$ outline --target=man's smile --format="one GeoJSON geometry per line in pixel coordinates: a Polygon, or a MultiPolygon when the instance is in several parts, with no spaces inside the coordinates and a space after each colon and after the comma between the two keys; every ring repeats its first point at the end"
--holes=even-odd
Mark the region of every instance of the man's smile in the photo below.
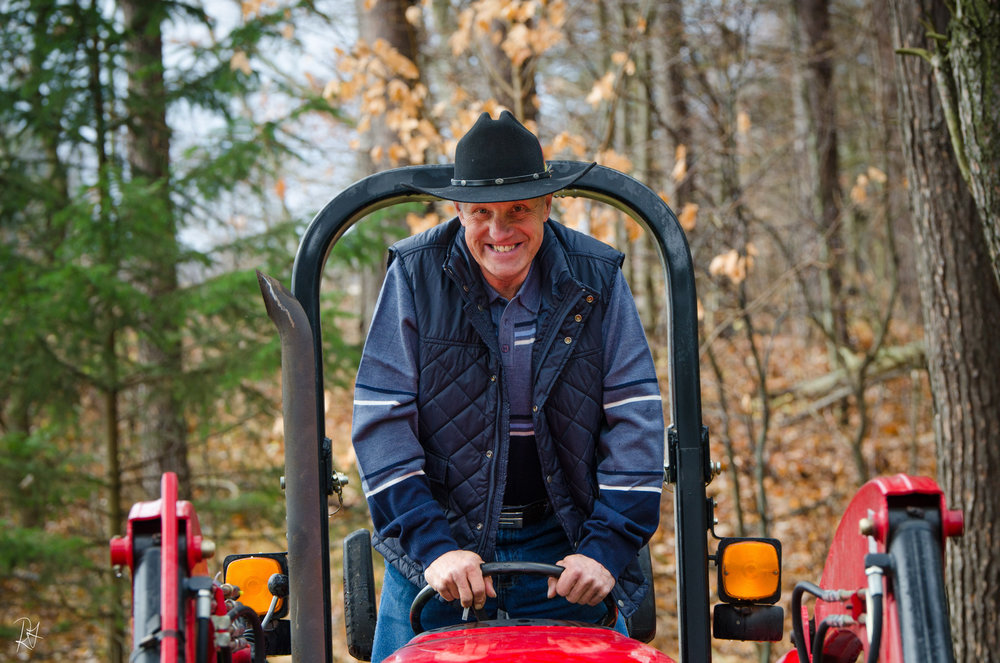
{"type": "Polygon", "coordinates": [[[498,244],[491,244],[490,246],[495,252],[502,253],[507,253],[512,251],[518,247],[520,243],[514,244],[506,244],[502,245],[498,244]]]}

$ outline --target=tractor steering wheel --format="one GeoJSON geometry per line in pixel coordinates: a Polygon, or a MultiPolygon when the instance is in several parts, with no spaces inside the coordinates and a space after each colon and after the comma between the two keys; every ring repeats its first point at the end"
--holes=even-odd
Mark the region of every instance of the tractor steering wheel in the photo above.
{"type": "MultiPolygon", "coordinates": [[[[559,577],[565,568],[559,565],[531,562],[493,562],[481,564],[481,570],[484,577],[500,574],[534,575],[538,576],[559,577]]],[[[420,634],[425,630],[422,624],[421,615],[425,606],[431,598],[438,594],[432,586],[428,585],[421,589],[411,604],[410,615],[410,624],[415,634],[420,634]]],[[[618,616],[618,608],[610,593],[603,600],[606,610],[605,616],[597,625],[604,627],[612,627],[616,624],[618,616]]]]}

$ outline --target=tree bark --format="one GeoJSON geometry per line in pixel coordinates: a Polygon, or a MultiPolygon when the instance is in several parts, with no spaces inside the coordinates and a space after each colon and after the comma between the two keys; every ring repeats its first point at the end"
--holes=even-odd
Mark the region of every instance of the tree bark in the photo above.
{"type": "Polygon", "coordinates": [[[1000,4],[983,0],[959,0],[955,4],[949,31],[948,58],[955,91],[955,105],[960,126],[960,141],[964,154],[962,160],[967,169],[966,177],[980,214],[992,259],[994,273],[1000,283],[1000,54],[1000,4]]]}
{"type": "Polygon", "coordinates": [[[676,155],[678,146],[683,148],[687,165],[683,175],[674,184],[672,200],[678,213],[685,203],[693,202],[693,197],[696,190],[696,154],[692,127],[693,123],[688,100],[688,93],[685,83],[687,76],[684,52],[687,47],[687,37],[684,26],[684,9],[682,0],[668,0],[662,4],[663,12],[662,23],[666,34],[662,45],[666,60],[664,70],[665,82],[663,86],[667,95],[666,103],[670,111],[669,125],[673,143],[673,154],[676,155]]]}
{"type": "MultiPolygon", "coordinates": [[[[906,158],[931,387],[934,397],[938,475],[951,508],[963,509],[967,524],[964,537],[948,544],[946,575],[957,661],[1000,661],[1000,636],[995,617],[1000,611],[1000,562],[995,554],[1000,544],[1000,495],[995,487],[995,478],[1000,472],[1000,418],[996,407],[1000,400],[1000,345],[996,341],[996,330],[1000,328],[1000,289],[997,285],[976,204],[962,176],[949,137],[944,109],[935,90],[934,72],[925,59],[912,55],[899,55],[896,64],[904,154],[906,158]]],[[[927,48],[927,25],[946,25],[950,12],[944,0],[893,0],[894,41],[898,48],[927,48]]]]}
{"type": "MultiPolygon", "coordinates": [[[[381,40],[415,64],[419,56],[416,32],[413,25],[406,20],[406,10],[418,4],[415,0],[380,0],[367,9],[359,6],[360,31],[362,38],[370,46],[381,40]]],[[[410,164],[410,160],[404,158],[402,162],[392,162],[389,157],[389,147],[400,140],[399,132],[388,123],[388,113],[371,114],[370,145],[383,148],[381,157],[370,159],[373,172],[410,164]]],[[[386,92],[385,106],[386,110],[393,109],[393,103],[386,92]]],[[[410,87],[414,81],[405,80],[405,84],[410,87]]],[[[399,78],[397,75],[388,78],[399,78]]]]}
{"type": "Polygon", "coordinates": [[[150,200],[141,217],[137,214],[130,222],[147,224],[146,232],[155,237],[158,245],[142,258],[138,273],[150,298],[150,308],[140,339],[140,357],[150,377],[140,390],[143,416],[140,435],[146,467],[143,484],[148,494],[158,494],[159,476],[168,470],[177,473],[181,495],[190,495],[190,475],[187,453],[187,434],[178,384],[183,368],[179,318],[170,301],[179,288],[176,261],[179,254],[176,221],[170,199],[170,130],[166,122],[167,95],[163,74],[162,24],[167,18],[167,2],[151,0],[120,0],[124,20],[128,79],[128,158],[132,179],[148,186],[150,200]]]}
{"type": "MultiPolygon", "coordinates": [[[[419,4],[414,0],[380,0],[365,10],[363,1],[358,3],[358,14],[362,39],[372,46],[380,39],[416,65],[419,56],[418,37],[413,25],[406,18],[406,10],[419,4]]],[[[407,156],[399,161],[394,161],[389,157],[391,148],[402,141],[400,134],[388,121],[388,112],[370,115],[371,128],[366,139],[367,150],[363,150],[360,156],[365,172],[376,172],[399,166],[411,165],[407,156]],[[381,156],[372,156],[374,147],[380,148],[381,156]]],[[[376,260],[374,264],[359,271],[361,289],[358,305],[360,338],[366,337],[375,305],[385,274],[385,260],[376,260]]],[[[387,92],[384,109],[389,110],[394,107],[387,92]]],[[[407,86],[412,86],[415,81],[404,81],[407,86]]],[[[391,238],[385,237],[385,244],[389,243],[391,238]]],[[[399,219],[399,226],[405,223],[399,219]]]]}
{"type": "MultiPolygon", "coordinates": [[[[822,319],[827,336],[831,364],[837,365],[839,349],[848,345],[846,305],[843,294],[844,251],[842,221],[842,193],[839,181],[840,176],[834,71],[834,39],[832,31],[829,0],[805,0],[792,3],[803,35],[802,45],[805,64],[803,80],[807,123],[809,132],[807,141],[812,184],[806,209],[812,210],[813,222],[821,238],[823,248],[821,259],[824,266],[820,274],[823,307],[822,319]]],[[[860,484],[867,480],[867,469],[863,465],[858,469],[860,484]]],[[[846,424],[848,405],[846,401],[841,404],[841,418],[846,424]]]]}

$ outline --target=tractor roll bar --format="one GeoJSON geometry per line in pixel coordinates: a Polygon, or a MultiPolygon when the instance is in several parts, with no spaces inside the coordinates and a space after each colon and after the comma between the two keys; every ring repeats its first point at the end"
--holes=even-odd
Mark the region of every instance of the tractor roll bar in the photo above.
{"type": "MultiPolygon", "coordinates": [[[[572,186],[556,195],[584,197],[607,203],[630,215],[652,233],[664,265],[668,293],[671,415],[675,433],[668,456],[676,483],[674,491],[678,587],[680,663],[711,660],[709,615],[707,531],[710,525],[705,486],[709,477],[707,441],[702,435],[695,277],[688,242],[672,210],[656,193],[632,177],[608,168],[597,165],[572,186]]],[[[291,291],[304,309],[312,331],[315,362],[315,402],[312,414],[316,434],[311,444],[297,445],[286,439],[286,454],[299,454],[323,468],[324,404],[319,296],[323,268],[332,247],[355,222],[380,209],[403,202],[432,201],[436,198],[408,188],[415,180],[426,186],[447,186],[451,170],[443,165],[403,167],[374,174],[353,184],[328,203],[312,221],[303,236],[293,266],[291,291]]],[[[316,586],[297,588],[294,573],[290,573],[292,610],[297,602],[310,602],[299,607],[298,614],[323,610],[325,661],[331,663],[329,560],[323,553],[323,593],[317,597],[316,586]]],[[[287,494],[287,511],[310,512],[316,508],[309,496],[299,505],[287,494]]],[[[329,546],[326,516],[317,523],[324,552],[329,546]]],[[[322,478],[321,496],[327,494],[327,478],[322,478]]],[[[289,539],[289,556],[293,556],[293,541],[289,539]]]]}

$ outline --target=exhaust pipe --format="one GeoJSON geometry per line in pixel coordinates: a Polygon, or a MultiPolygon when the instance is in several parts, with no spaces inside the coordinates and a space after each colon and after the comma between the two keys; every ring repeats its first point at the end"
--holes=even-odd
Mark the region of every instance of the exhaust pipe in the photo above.
{"type": "Polygon", "coordinates": [[[280,282],[258,271],[258,280],[268,314],[278,331],[281,343],[282,395],[285,453],[284,488],[285,492],[289,577],[290,635],[292,660],[297,663],[332,662],[332,628],[324,617],[331,611],[328,545],[328,512],[326,488],[329,478],[322,475],[326,465],[322,455],[320,424],[316,410],[317,396],[317,379],[312,330],[302,305],[280,282]]]}

